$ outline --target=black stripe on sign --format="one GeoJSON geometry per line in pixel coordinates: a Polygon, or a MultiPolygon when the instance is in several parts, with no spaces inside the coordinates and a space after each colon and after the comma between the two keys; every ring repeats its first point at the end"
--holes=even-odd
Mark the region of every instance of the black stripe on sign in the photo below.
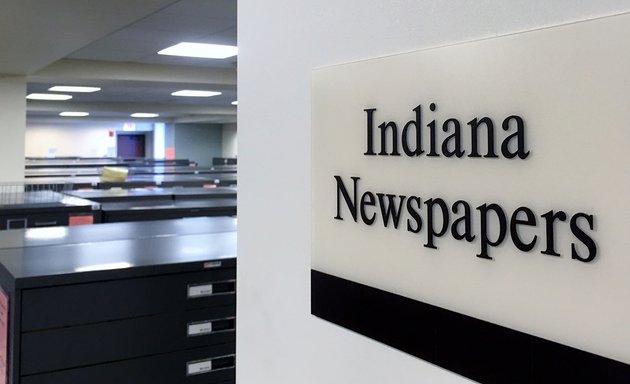
{"type": "Polygon", "coordinates": [[[630,383],[630,365],[458,313],[317,271],[311,270],[311,313],[316,316],[410,354],[481,383],[630,383]]]}

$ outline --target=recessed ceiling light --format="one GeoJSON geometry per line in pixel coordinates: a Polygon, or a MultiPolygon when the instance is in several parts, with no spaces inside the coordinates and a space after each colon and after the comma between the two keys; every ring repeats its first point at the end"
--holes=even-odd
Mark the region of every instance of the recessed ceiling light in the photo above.
{"type": "Polygon", "coordinates": [[[59,114],[60,116],[69,117],[82,117],[89,116],[89,113],[87,112],[72,112],[68,111],[70,112],[62,112],[59,114]]]}
{"type": "Polygon", "coordinates": [[[33,93],[26,96],[27,99],[36,100],[67,100],[72,99],[72,95],[58,94],[53,94],[37,93],[33,93]]]}
{"type": "Polygon", "coordinates": [[[158,114],[152,113],[134,113],[129,116],[136,118],[154,118],[159,116],[158,114]]]}
{"type": "Polygon", "coordinates": [[[238,54],[238,48],[234,46],[221,45],[198,43],[183,42],[170,47],[169,47],[158,52],[158,54],[201,58],[222,59],[235,56],[238,54]]]}
{"type": "Polygon", "coordinates": [[[231,102],[231,104],[237,106],[238,105],[238,101],[235,101],[231,102]]]}
{"type": "Polygon", "coordinates": [[[89,93],[96,92],[101,90],[102,89],[98,87],[94,87],[72,86],[54,86],[50,88],[49,87],[49,91],[58,92],[70,92],[85,93],[89,93]]]}
{"type": "Polygon", "coordinates": [[[179,91],[174,92],[170,95],[176,96],[189,97],[210,97],[214,96],[221,95],[221,92],[210,91],[192,90],[181,90],[179,91]]]}

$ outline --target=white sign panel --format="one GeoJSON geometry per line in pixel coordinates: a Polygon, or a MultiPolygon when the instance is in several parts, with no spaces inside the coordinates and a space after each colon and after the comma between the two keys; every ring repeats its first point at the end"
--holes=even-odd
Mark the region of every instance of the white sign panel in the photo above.
{"type": "Polygon", "coordinates": [[[630,362],[630,209],[630,179],[628,156],[630,148],[630,15],[625,15],[502,37],[315,69],[312,86],[312,161],[313,203],[312,269],[629,364],[630,362]]]}

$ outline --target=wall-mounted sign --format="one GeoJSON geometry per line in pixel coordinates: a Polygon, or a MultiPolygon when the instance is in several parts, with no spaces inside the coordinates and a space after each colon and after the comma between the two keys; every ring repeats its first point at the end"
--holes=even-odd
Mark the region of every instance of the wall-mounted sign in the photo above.
{"type": "Polygon", "coordinates": [[[530,32],[317,69],[313,71],[312,138],[313,163],[312,306],[313,314],[481,382],[567,382],[573,379],[630,377],[630,224],[630,175],[627,151],[630,146],[630,54],[627,39],[630,34],[630,14],[530,32]]]}

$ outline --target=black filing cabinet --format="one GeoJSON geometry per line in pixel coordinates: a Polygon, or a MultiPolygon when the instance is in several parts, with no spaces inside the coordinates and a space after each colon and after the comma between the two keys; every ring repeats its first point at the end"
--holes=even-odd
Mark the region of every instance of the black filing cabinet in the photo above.
{"type": "Polygon", "coordinates": [[[91,201],[58,193],[53,191],[12,192],[2,191],[0,195],[0,230],[40,227],[78,225],[100,223],[101,219],[100,205],[91,201]]]}
{"type": "Polygon", "coordinates": [[[9,384],[137,384],[234,383],[235,372],[236,232],[221,232],[138,238],[0,249],[0,283],[8,301],[8,313],[3,313],[3,321],[8,320],[8,347],[6,351],[9,384]]]}

